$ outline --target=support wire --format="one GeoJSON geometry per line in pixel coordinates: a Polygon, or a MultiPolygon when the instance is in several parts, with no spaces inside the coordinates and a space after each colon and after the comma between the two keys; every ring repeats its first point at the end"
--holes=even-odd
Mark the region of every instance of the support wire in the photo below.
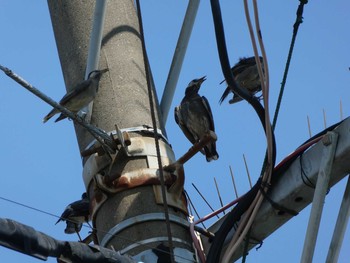
{"type": "Polygon", "coordinates": [[[164,210],[168,240],[170,253],[170,257],[171,263],[175,263],[174,253],[173,246],[169,215],[169,210],[167,202],[166,193],[163,170],[162,162],[160,153],[159,140],[159,136],[157,130],[157,126],[155,112],[155,106],[153,100],[153,95],[151,83],[150,74],[149,62],[146,50],[141,11],[140,2],[139,0],[136,0],[138,18],[139,22],[140,35],[141,35],[142,48],[144,57],[144,62],[147,84],[151,115],[152,119],[152,123],[154,130],[155,145],[157,154],[158,165],[159,169],[159,174],[161,186],[162,197],[164,206],[164,210]]]}

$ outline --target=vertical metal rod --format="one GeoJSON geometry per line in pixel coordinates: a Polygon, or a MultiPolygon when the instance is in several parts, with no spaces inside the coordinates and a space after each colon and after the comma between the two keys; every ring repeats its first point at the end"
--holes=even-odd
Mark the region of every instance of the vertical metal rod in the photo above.
{"type": "MultiPolygon", "coordinates": [[[[99,65],[100,52],[103,33],[104,24],[106,7],[106,0],[100,0],[95,2],[95,6],[93,24],[91,33],[90,38],[88,54],[86,69],[85,74],[85,79],[87,79],[90,72],[94,70],[98,69],[99,65]]],[[[92,101],[90,104],[81,110],[84,113],[86,122],[90,122],[93,104],[92,101]]]]}
{"type": "Polygon", "coordinates": [[[350,214],[350,176],[348,176],[348,179],[346,187],[344,193],[341,205],[339,211],[338,216],[333,235],[330,245],[326,261],[326,263],[334,263],[338,262],[338,259],[343,240],[347,225],[348,225],[350,214]]]}
{"type": "Polygon", "coordinates": [[[311,139],[312,136],[311,129],[309,116],[307,114],[307,120],[309,135],[311,139]]]}
{"type": "Polygon", "coordinates": [[[324,126],[325,130],[327,128],[326,119],[326,113],[324,108],[323,110],[323,114],[324,126]]]}
{"type": "MultiPolygon", "coordinates": [[[[220,203],[221,207],[225,206],[223,204],[223,203],[220,193],[217,182],[215,177],[214,176],[214,181],[216,188],[220,203]]],[[[222,212],[225,214],[225,211],[222,212]]]]}
{"type": "Polygon", "coordinates": [[[343,120],[343,111],[342,100],[340,100],[340,120],[343,120]]]}
{"type": "Polygon", "coordinates": [[[244,161],[247,174],[250,186],[250,188],[252,188],[252,184],[249,171],[246,159],[244,153],[243,156],[244,161]]]}
{"type": "Polygon", "coordinates": [[[300,263],[312,263],[320,222],[322,214],[323,207],[328,187],[330,175],[332,168],[337,142],[338,135],[333,132],[328,132],[323,139],[324,149],[322,154],[321,165],[319,170],[318,177],[313,199],[311,211],[306,234],[304,244],[301,260],[300,263]]]}
{"type": "Polygon", "coordinates": [[[189,41],[196,16],[199,6],[200,0],[190,0],[187,9],[178,40],[175,50],[171,66],[169,72],[167,80],[161,100],[160,104],[160,108],[162,116],[163,125],[165,126],[169,112],[170,107],[172,102],[178,80],[185,55],[189,41]]]}
{"type": "Polygon", "coordinates": [[[234,187],[234,189],[235,193],[237,199],[238,197],[238,193],[235,182],[233,172],[231,166],[229,166],[231,176],[233,185],[234,187]]]}

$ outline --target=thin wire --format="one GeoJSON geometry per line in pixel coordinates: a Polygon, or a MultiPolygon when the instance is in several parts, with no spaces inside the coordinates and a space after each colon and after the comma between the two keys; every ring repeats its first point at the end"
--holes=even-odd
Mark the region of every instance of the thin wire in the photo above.
{"type": "Polygon", "coordinates": [[[61,217],[56,215],[57,214],[53,214],[49,212],[43,211],[45,210],[38,209],[34,207],[18,202],[10,199],[5,198],[0,196],[0,200],[1,199],[8,202],[24,207],[41,213],[49,215],[53,217],[55,217],[61,219],[61,217]]]}
{"type": "MultiPolygon", "coordinates": [[[[244,0],[244,8],[245,12],[250,35],[256,60],[261,82],[263,97],[265,112],[265,127],[267,143],[267,161],[264,165],[264,173],[262,177],[262,183],[269,183],[271,179],[273,168],[273,133],[269,117],[269,86],[267,74],[268,74],[268,69],[265,76],[263,74],[259,59],[257,59],[258,53],[255,39],[250,18],[247,0],[244,0]]],[[[236,232],[234,234],[222,258],[222,262],[230,262],[231,257],[243,240],[248,233],[264,198],[260,191],[259,191],[248,209],[245,213],[236,232]]],[[[264,64],[267,65],[266,55],[263,44],[259,22],[257,2],[253,0],[256,29],[260,46],[264,60],[264,64]]],[[[266,186],[262,186],[265,190],[266,186]]]]}
{"type": "MultiPolygon", "coordinates": [[[[192,185],[195,189],[197,192],[205,202],[212,211],[213,213],[215,210],[213,208],[206,199],[201,193],[197,187],[196,187],[194,183],[192,183],[192,185]]],[[[221,218],[217,215],[216,215],[218,219],[221,218]]]]}
{"type": "MultiPolygon", "coordinates": [[[[154,247],[147,244],[144,244],[139,241],[135,240],[119,235],[117,236],[109,233],[109,232],[92,227],[88,224],[82,224],[83,227],[88,228],[94,231],[98,231],[107,235],[109,235],[122,240],[134,243],[149,249],[153,249],[170,255],[172,253],[170,252],[164,251],[160,249],[154,247]]],[[[0,196],[0,199],[10,203],[18,205],[37,212],[51,216],[57,218],[61,218],[61,217],[55,214],[36,208],[10,199],[0,196]]],[[[176,255],[176,257],[186,260],[189,262],[196,262],[195,260],[186,258],[180,255],[176,255]]],[[[75,223],[77,222],[67,219],[64,220],[69,221],[75,223]]]]}
{"type": "Polygon", "coordinates": [[[151,113],[152,123],[154,130],[155,147],[156,147],[158,165],[159,169],[159,174],[161,186],[162,197],[163,201],[166,226],[168,237],[169,249],[171,253],[170,259],[172,263],[175,263],[175,260],[173,252],[173,246],[171,228],[170,224],[169,211],[166,195],[166,191],[165,187],[163,169],[159,145],[159,138],[157,130],[157,126],[155,112],[155,106],[153,102],[153,94],[151,85],[150,81],[149,62],[146,50],[144,34],[140,2],[139,0],[136,0],[138,20],[139,20],[139,27],[141,38],[142,47],[144,59],[144,63],[146,76],[147,84],[149,99],[151,113]]]}
{"type": "MultiPolygon", "coordinates": [[[[186,190],[184,190],[184,192],[186,196],[189,201],[190,205],[190,207],[192,207],[198,219],[199,219],[201,218],[194,205],[191,199],[186,190]]],[[[207,229],[207,228],[202,221],[201,225],[202,223],[203,228],[207,229]]]]}
{"type": "Polygon", "coordinates": [[[241,196],[228,204],[215,211],[210,214],[205,216],[206,217],[201,218],[194,222],[190,223],[190,231],[192,239],[194,246],[196,249],[201,262],[201,263],[205,263],[206,261],[205,256],[197,239],[197,237],[194,232],[194,226],[199,223],[201,223],[213,217],[227,209],[235,204],[237,204],[241,199],[242,201],[243,196],[241,196]]]}
{"type": "Polygon", "coordinates": [[[293,33],[287,59],[280,90],[279,95],[277,101],[275,112],[272,124],[273,129],[275,129],[280,108],[284,91],[288,74],[289,70],[289,68],[292,56],[297,35],[300,24],[303,22],[303,11],[304,5],[309,1],[305,0],[300,0],[300,4],[299,5],[296,13],[297,15],[296,20],[293,26],[293,33]]]}
{"type": "Polygon", "coordinates": [[[50,105],[64,114],[78,124],[85,128],[92,136],[112,153],[114,153],[115,144],[109,135],[102,130],[88,123],[82,118],[56,102],[47,96],[32,85],[21,77],[15,73],[11,70],[1,65],[0,64],[0,69],[8,76],[19,84],[26,89],[50,105]]]}

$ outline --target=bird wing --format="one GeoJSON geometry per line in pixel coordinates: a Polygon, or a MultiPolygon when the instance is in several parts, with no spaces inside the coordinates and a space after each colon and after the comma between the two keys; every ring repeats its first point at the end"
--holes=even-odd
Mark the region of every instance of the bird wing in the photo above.
{"type": "Polygon", "coordinates": [[[65,95],[64,96],[60,101],[59,103],[62,105],[63,105],[68,102],[71,98],[75,97],[82,93],[86,88],[87,87],[88,87],[90,80],[84,80],[84,81],[80,83],[72,90],[65,95]]]}
{"type": "Polygon", "coordinates": [[[89,214],[89,200],[87,199],[83,199],[74,202],[67,206],[60,218],[56,223],[56,224],[62,220],[63,221],[69,218],[76,217],[85,216],[89,214]]]}
{"type": "Polygon", "coordinates": [[[228,85],[224,92],[219,101],[220,104],[222,104],[222,103],[225,99],[230,93],[232,91],[228,85]]]}
{"type": "Polygon", "coordinates": [[[196,141],[194,137],[188,128],[186,124],[183,120],[181,112],[181,105],[174,108],[176,109],[174,111],[175,115],[175,120],[176,122],[183,132],[188,140],[193,144],[197,142],[196,141]]]}
{"type": "Polygon", "coordinates": [[[205,108],[208,115],[208,118],[210,127],[209,127],[211,131],[215,132],[215,129],[213,117],[210,105],[206,97],[204,96],[200,97],[202,98],[202,103],[204,107],[205,108]]]}

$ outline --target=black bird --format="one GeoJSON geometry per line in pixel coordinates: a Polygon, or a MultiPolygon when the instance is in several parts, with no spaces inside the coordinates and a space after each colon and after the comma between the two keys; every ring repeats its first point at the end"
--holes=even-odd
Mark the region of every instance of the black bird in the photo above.
{"type": "MultiPolygon", "coordinates": [[[[189,141],[193,144],[197,142],[206,134],[210,131],[215,132],[214,122],[212,112],[208,101],[204,96],[200,96],[198,92],[202,84],[206,79],[205,75],[204,77],[197,79],[192,80],[187,87],[185,92],[185,96],[182,100],[179,106],[175,107],[175,120],[189,141]]],[[[212,142],[205,146],[201,152],[206,155],[206,160],[209,162],[213,160],[217,160],[219,156],[216,150],[216,142],[212,142]]]]}
{"type": "MultiPolygon", "coordinates": [[[[247,58],[240,58],[239,62],[232,67],[231,70],[236,82],[241,88],[245,89],[253,95],[262,90],[261,83],[255,59],[255,56],[247,58]]],[[[232,90],[228,86],[220,99],[220,104],[222,103],[232,90]]],[[[233,98],[228,102],[231,104],[241,101],[242,99],[241,97],[234,93],[233,98]]],[[[261,64],[263,72],[264,72],[263,62],[263,58],[259,57],[261,64]]],[[[220,84],[224,82],[223,80],[220,84]]]]}
{"type": "MultiPolygon", "coordinates": [[[[108,69],[96,70],[89,72],[88,79],[83,81],[76,85],[74,89],[64,95],[64,97],[60,100],[59,104],[65,107],[74,113],[78,112],[92,101],[93,101],[97,93],[100,79],[103,74],[109,70],[108,69]]],[[[43,123],[47,122],[51,118],[56,114],[61,112],[54,108],[43,118],[43,123]]],[[[59,117],[54,121],[57,122],[67,117],[61,113],[59,117]]]]}
{"type": "Polygon", "coordinates": [[[89,199],[86,193],[82,193],[82,199],[74,202],[68,205],[56,223],[56,224],[60,222],[61,221],[66,221],[66,227],[65,232],[66,234],[70,234],[77,233],[79,237],[80,241],[81,239],[79,233],[81,229],[84,222],[88,222],[90,213],[89,209],[90,205],[89,199]]]}
{"type": "Polygon", "coordinates": [[[162,243],[160,243],[157,247],[152,249],[152,251],[157,257],[157,262],[155,263],[170,263],[172,262],[171,257],[171,255],[169,247],[168,247],[162,243]]]}

